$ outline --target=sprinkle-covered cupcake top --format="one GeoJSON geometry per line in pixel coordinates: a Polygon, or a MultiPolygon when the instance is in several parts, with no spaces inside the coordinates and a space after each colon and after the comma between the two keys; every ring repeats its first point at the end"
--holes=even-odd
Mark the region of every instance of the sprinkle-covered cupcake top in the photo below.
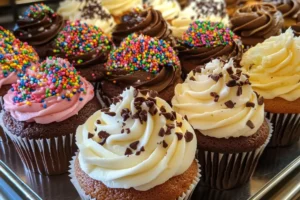
{"type": "Polygon", "coordinates": [[[187,31],[183,34],[182,39],[184,43],[185,44],[191,47],[214,47],[222,45],[232,45],[234,40],[238,38],[233,32],[222,23],[216,23],[207,21],[203,21],[197,20],[190,24],[190,25],[187,31]]]}
{"type": "Polygon", "coordinates": [[[9,42],[11,43],[12,42],[16,39],[12,32],[9,32],[11,31],[4,29],[1,25],[0,27],[0,40],[5,40],[3,41],[7,43],[9,42]]]}
{"type": "MultiPolygon", "coordinates": [[[[45,99],[49,97],[55,96],[62,99],[67,101],[71,101],[71,99],[74,95],[87,92],[81,86],[82,84],[81,79],[76,70],[67,60],[59,58],[49,57],[38,66],[33,66],[32,69],[34,73],[26,74],[15,84],[13,84],[11,89],[14,93],[13,101],[15,104],[20,106],[25,104],[30,106],[33,102],[36,103],[41,103],[42,107],[46,108],[45,99]]],[[[80,101],[84,100],[81,97],[80,101]]]]}
{"type": "Polygon", "coordinates": [[[139,70],[143,70],[155,74],[159,72],[161,67],[168,66],[176,68],[180,66],[179,60],[174,50],[168,43],[163,40],[159,40],[159,39],[144,35],[139,35],[135,33],[125,38],[118,48],[110,53],[109,59],[106,65],[107,69],[111,70],[119,68],[122,68],[128,71],[133,72],[139,70]]]}
{"type": "Polygon", "coordinates": [[[51,14],[55,14],[55,12],[48,6],[42,3],[40,4],[36,4],[32,5],[24,12],[23,16],[20,17],[23,18],[31,18],[35,19],[40,18],[40,17],[50,13],[51,14]]]}
{"type": "Polygon", "coordinates": [[[95,26],[84,23],[81,23],[78,21],[75,22],[67,22],[67,24],[59,34],[55,40],[55,44],[57,48],[53,50],[55,54],[56,53],[63,53],[67,54],[64,56],[80,56],[92,51],[100,51],[104,52],[108,51],[113,47],[108,37],[103,33],[101,29],[95,26]]]}

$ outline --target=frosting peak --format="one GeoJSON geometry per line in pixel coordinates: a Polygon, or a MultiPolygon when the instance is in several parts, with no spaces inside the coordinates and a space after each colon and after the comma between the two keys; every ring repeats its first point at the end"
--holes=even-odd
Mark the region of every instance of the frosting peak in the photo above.
{"type": "Polygon", "coordinates": [[[110,188],[132,188],[142,191],[148,190],[158,185],[162,184],[171,178],[185,172],[190,166],[194,159],[196,148],[196,141],[195,134],[192,128],[183,117],[175,113],[169,105],[163,100],[156,97],[156,92],[144,90],[135,90],[132,86],[121,94],[109,108],[94,113],[83,125],[78,127],[76,134],[76,138],[79,149],[79,161],[81,169],[92,178],[101,182],[110,188]]]}
{"type": "Polygon", "coordinates": [[[254,134],[260,127],[264,120],[264,111],[263,98],[259,96],[253,91],[247,75],[242,73],[242,70],[235,68],[232,58],[229,62],[216,59],[205,65],[204,68],[197,68],[188,74],[187,78],[183,84],[178,84],[175,89],[175,95],[172,100],[172,104],[175,111],[183,115],[186,115],[193,128],[198,130],[204,135],[217,138],[224,138],[246,136],[246,137],[254,134]]]}

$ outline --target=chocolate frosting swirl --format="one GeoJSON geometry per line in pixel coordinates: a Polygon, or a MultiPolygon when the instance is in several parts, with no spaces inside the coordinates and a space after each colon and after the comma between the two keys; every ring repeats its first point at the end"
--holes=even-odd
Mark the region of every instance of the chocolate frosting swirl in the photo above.
{"type": "Polygon", "coordinates": [[[272,4],[276,5],[278,11],[279,10],[283,15],[283,17],[289,17],[296,18],[298,13],[299,13],[300,8],[300,4],[298,0],[264,0],[264,2],[274,3],[272,4]]]}
{"type": "Polygon", "coordinates": [[[124,38],[131,34],[135,32],[165,40],[174,44],[174,39],[172,35],[172,31],[168,27],[167,22],[163,18],[161,12],[153,9],[149,8],[143,11],[139,10],[135,10],[127,14],[122,17],[122,22],[117,25],[112,35],[113,36],[113,40],[115,44],[119,45],[124,38]]]}
{"type": "Polygon", "coordinates": [[[300,12],[297,17],[297,23],[294,25],[292,27],[293,30],[295,35],[298,36],[300,36],[300,12]]]}
{"type": "Polygon", "coordinates": [[[49,42],[56,37],[59,31],[63,28],[64,24],[63,18],[59,15],[53,12],[53,10],[46,6],[41,4],[36,5],[32,6],[25,12],[24,16],[20,18],[17,22],[17,27],[13,33],[22,41],[28,42],[31,45],[35,46],[39,45],[43,45],[49,42]],[[30,10],[35,9],[35,7],[39,7],[42,9],[37,9],[37,12],[33,15],[27,14],[30,10]]]}
{"type": "Polygon", "coordinates": [[[283,25],[283,18],[281,13],[277,10],[275,5],[267,3],[259,3],[251,5],[242,7],[237,10],[234,14],[231,20],[232,25],[232,29],[236,34],[240,36],[244,45],[248,45],[253,46],[259,43],[272,36],[278,35],[281,33],[283,25]]]}

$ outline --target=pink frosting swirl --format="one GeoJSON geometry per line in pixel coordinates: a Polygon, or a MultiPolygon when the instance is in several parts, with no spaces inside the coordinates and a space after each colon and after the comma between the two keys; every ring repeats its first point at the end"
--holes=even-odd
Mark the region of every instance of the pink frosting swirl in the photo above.
{"type": "MultiPolygon", "coordinates": [[[[4,107],[12,116],[14,118],[19,121],[34,122],[41,124],[48,124],[54,122],[60,122],[65,120],[78,113],[94,96],[94,89],[92,85],[82,77],[78,75],[75,69],[70,64],[68,61],[61,59],[56,59],[55,65],[58,63],[65,67],[72,72],[70,76],[74,77],[74,75],[80,84],[80,88],[75,86],[64,89],[57,87],[51,91],[60,91],[50,96],[45,97],[45,93],[51,88],[53,88],[53,78],[62,77],[62,79],[69,79],[58,72],[53,75],[49,79],[49,74],[40,79],[45,81],[38,84],[32,84],[36,87],[31,87],[31,91],[30,96],[26,96],[26,100],[16,102],[15,98],[18,97],[21,92],[28,95],[28,91],[24,93],[21,83],[22,81],[32,77],[27,74],[17,82],[16,86],[13,85],[14,91],[10,90],[4,97],[4,107]],[[73,94],[68,98],[61,98],[69,95],[66,94],[73,94]],[[81,92],[74,92],[79,91],[81,92]]],[[[47,59],[47,64],[53,64],[55,61],[47,59]]],[[[44,75],[45,72],[37,72],[37,74],[44,75]]],[[[27,85],[32,83],[27,82],[25,87],[29,87],[27,85]]],[[[38,81],[40,76],[36,76],[38,81]]]]}
{"type": "MultiPolygon", "coordinates": [[[[7,77],[0,78],[0,88],[4,85],[9,85],[13,83],[16,83],[18,79],[17,73],[15,72],[10,73],[7,77]]],[[[2,70],[0,70],[0,74],[2,74],[2,70]]]]}

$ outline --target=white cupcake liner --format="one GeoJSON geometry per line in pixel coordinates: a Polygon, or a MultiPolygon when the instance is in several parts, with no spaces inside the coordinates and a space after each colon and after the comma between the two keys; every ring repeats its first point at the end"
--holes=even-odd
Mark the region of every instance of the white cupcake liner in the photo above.
{"type": "Polygon", "coordinates": [[[13,134],[4,126],[3,121],[3,117],[4,111],[1,111],[0,116],[0,124],[5,132],[9,137],[13,143],[23,163],[27,168],[28,170],[45,175],[53,175],[58,174],[67,173],[68,171],[69,162],[77,149],[75,142],[75,134],[71,133],[67,135],[48,139],[29,139],[20,137],[13,134]]]}
{"type": "Polygon", "coordinates": [[[221,153],[208,151],[198,150],[198,159],[201,166],[202,176],[200,184],[206,186],[217,189],[225,190],[234,188],[239,186],[247,182],[251,177],[255,169],[259,159],[262,153],[269,142],[273,128],[271,123],[267,120],[269,128],[269,135],[267,139],[263,145],[257,149],[250,152],[232,153],[221,153]]]}
{"type": "MultiPolygon", "coordinates": [[[[78,181],[75,175],[75,171],[74,166],[75,166],[75,162],[78,152],[77,152],[70,162],[69,171],[69,176],[71,179],[71,181],[77,191],[79,195],[82,200],[97,200],[96,198],[92,198],[90,195],[86,195],[84,191],[80,186],[78,181]]],[[[177,200],[190,200],[195,189],[197,185],[200,180],[201,175],[200,174],[200,166],[198,160],[196,160],[198,167],[198,171],[197,175],[190,186],[188,190],[181,195],[177,200]]]]}
{"type": "Polygon", "coordinates": [[[268,147],[287,146],[298,142],[300,137],[300,114],[291,114],[277,113],[265,112],[266,118],[270,120],[274,127],[274,132],[273,130],[272,136],[268,145],[268,147]]]}

